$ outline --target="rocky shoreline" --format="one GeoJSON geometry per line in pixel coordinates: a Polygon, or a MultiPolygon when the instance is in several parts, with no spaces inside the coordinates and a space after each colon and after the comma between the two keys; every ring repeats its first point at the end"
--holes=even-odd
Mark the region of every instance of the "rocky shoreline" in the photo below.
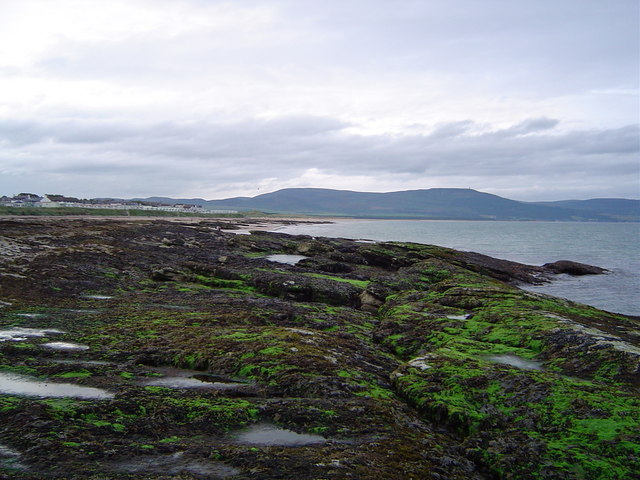
{"type": "Polygon", "coordinates": [[[44,478],[417,479],[635,479],[640,469],[640,325],[636,319],[517,288],[517,284],[549,281],[556,273],[593,274],[605,272],[572,262],[530,266],[436,246],[393,242],[366,242],[269,233],[255,220],[62,219],[50,218],[0,219],[0,477],[34,479],[44,478]]]}

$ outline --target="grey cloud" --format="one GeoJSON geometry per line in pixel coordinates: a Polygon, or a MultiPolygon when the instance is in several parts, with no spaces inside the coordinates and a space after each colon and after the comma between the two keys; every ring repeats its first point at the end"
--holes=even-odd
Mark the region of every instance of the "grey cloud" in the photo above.
{"type": "Polygon", "coordinates": [[[455,122],[450,122],[442,124],[437,125],[435,129],[430,133],[429,137],[435,139],[439,139],[449,137],[453,137],[461,135],[465,133],[473,126],[474,122],[468,120],[463,121],[455,122]]]}
{"type": "Polygon", "coordinates": [[[167,174],[167,166],[162,166],[161,171],[158,166],[151,163],[123,162],[116,162],[111,159],[109,161],[101,160],[89,162],[80,159],[76,159],[63,164],[53,165],[44,168],[42,170],[50,173],[80,176],[87,176],[99,178],[104,175],[120,175],[129,177],[134,176],[138,176],[143,177],[150,174],[156,173],[167,174]]]}
{"type": "Polygon", "coordinates": [[[51,141],[63,144],[84,143],[89,144],[100,143],[119,140],[136,135],[136,127],[132,125],[124,125],[120,123],[88,120],[63,120],[49,119],[45,121],[27,120],[0,120],[0,140],[12,145],[23,146],[36,144],[46,141],[51,141]]]}
{"type": "Polygon", "coordinates": [[[43,141],[46,137],[47,131],[43,126],[36,122],[25,120],[12,120],[0,119],[0,143],[18,146],[26,145],[43,141]]]}
{"type": "Polygon", "coordinates": [[[2,130],[22,140],[0,150],[0,154],[7,159],[13,153],[22,152],[27,138],[34,143],[29,154],[20,159],[21,168],[44,174],[73,176],[97,183],[108,177],[123,177],[145,186],[152,180],[158,185],[187,185],[208,181],[212,184],[260,181],[265,178],[294,179],[310,168],[336,175],[366,175],[375,177],[402,174],[433,177],[470,176],[479,178],[500,177],[538,177],[544,175],[623,177],[638,171],[637,159],[639,148],[636,126],[595,131],[591,130],[558,133],[552,130],[558,121],[547,119],[530,119],[505,130],[481,134],[468,133],[473,124],[469,121],[440,125],[431,135],[395,135],[361,136],[344,133],[345,123],[331,118],[306,116],[295,116],[224,124],[208,123],[161,123],[141,126],[101,122],[87,123],[81,128],[72,122],[31,123],[25,122],[3,123],[2,130]]]}
{"type": "MultiPolygon", "coordinates": [[[[46,121],[0,121],[0,138],[11,145],[18,146],[32,145],[47,141],[62,144],[97,144],[110,143],[140,150],[140,153],[168,153],[185,156],[198,156],[210,154],[220,154],[232,146],[235,153],[239,144],[243,144],[249,153],[256,153],[263,150],[274,138],[296,142],[309,137],[329,135],[350,125],[334,118],[310,116],[288,116],[270,120],[258,119],[232,123],[219,123],[193,122],[181,124],[168,122],[146,125],[126,124],[112,121],[108,122],[98,120],[60,121],[53,119],[46,121]]],[[[278,148],[274,144],[269,149],[278,148]]]]}
{"type": "MultiPolygon", "coordinates": [[[[74,184],[86,188],[88,197],[101,188],[104,196],[137,189],[166,195],[178,191],[224,189],[226,185],[251,186],[266,180],[292,185],[310,169],[338,177],[359,176],[379,185],[390,179],[454,182],[524,189],[552,178],[555,190],[594,185],[622,186],[637,197],[639,127],[624,125],[637,121],[638,49],[638,1],[542,0],[528,3],[526,9],[514,1],[497,0],[450,2],[439,1],[325,0],[244,0],[241,7],[215,0],[166,0],[166,5],[201,20],[196,28],[151,28],[133,36],[117,27],[113,36],[88,40],[70,25],[30,61],[36,65],[0,67],[1,79],[16,90],[0,98],[4,118],[0,118],[0,193],[39,182],[48,189],[74,193],[74,184]],[[268,20],[216,27],[215,6],[222,3],[230,11],[255,7],[267,13],[268,20]],[[404,128],[404,134],[354,135],[348,128],[385,125],[414,123],[421,126],[404,128]],[[532,118],[487,133],[485,126],[511,118],[521,119],[524,111],[532,118]],[[570,131],[572,122],[598,127],[570,131]],[[366,119],[354,126],[338,118],[366,119]],[[432,132],[422,135],[425,124],[434,125],[432,132]],[[632,92],[625,97],[610,92],[632,92]]],[[[161,15],[161,25],[182,20],[161,15]]]]}
{"type": "MultiPolygon", "coordinates": [[[[234,69],[262,71],[294,65],[323,72],[326,66],[373,72],[445,72],[467,80],[471,84],[484,84],[494,93],[520,92],[564,94],[619,85],[630,88],[638,85],[638,6],[634,0],[607,2],[596,0],[563,1],[539,0],[523,8],[515,2],[495,0],[456,2],[406,1],[400,6],[394,2],[366,0],[313,2],[288,0],[275,2],[242,2],[243,6],[273,6],[276,13],[275,23],[253,33],[256,42],[248,46],[242,41],[247,32],[224,31],[225,39],[216,31],[185,32],[179,35],[164,35],[160,32],[99,44],[66,40],[59,49],[66,54],[54,54],[38,63],[39,70],[56,77],[124,79],[141,84],[148,82],[170,83],[203,78],[206,82],[234,69]]],[[[184,2],[195,9],[198,2],[184,2]]]]}
{"type": "Polygon", "coordinates": [[[507,129],[497,132],[498,135],[503,135],[507,136],[512,135],[525,135],[555,128],[559,123],[558,119],[542,118],[536,118],[534,119],[528,119],[507,129]]]}
{"type": "Polygon", "coordinates": [[[624,127],[624,128],[585,132],[581,135],[573,134],[572,143],[578,152],[586,154],[632,154],[637,153],[640,149],[640,128],[637,126],[624,127]]]}
{"type": "MultiPolygon", "coordinates": [[[[497,0],[458,2],[407,1],[400,7],[386,8],[378,2],[378,8],[372,8],[369,0],[348,2],[326,1],[321,9],[315,9],[316,23],[325,29],[337,32],[341,41],[351,46],[347,51],[335,52],[346,61],[366,62],[399,69],[469,73],[470,82],[483,83],[487,80],[495,86],[511,90],[544,91],[562,93],[590,87],[594,84],[608,84],[624,78],[632,85],[638,85],[638,5],[632,0],[604,3],[597,0],[565,1],[540,0],[528,3],[526,9],[516,2],[497,0]]],[[[303,19],[308,11],[307,2],[289,1],[289,8],[303,19]]]]}

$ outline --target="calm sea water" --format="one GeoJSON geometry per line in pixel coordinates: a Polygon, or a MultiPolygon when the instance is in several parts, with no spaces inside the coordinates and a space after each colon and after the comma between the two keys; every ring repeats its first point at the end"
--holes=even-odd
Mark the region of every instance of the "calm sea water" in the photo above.
{"type": "Polygon", "coordinates": [[[387,241],[405,241],[444,246],[467,251],[473,251],[504,259],[535,265],[540,265],[558,260],[571,260],[603,267],[611,271],[608,275],[573,277],[562,275],[551,284],[527,289],[562,297],[614,312],[640,316],[640,223],[528,222],[437,221],[377,220],[347,220],[329,224],[294,225],[278,230],[286,233],[387,241]]]}

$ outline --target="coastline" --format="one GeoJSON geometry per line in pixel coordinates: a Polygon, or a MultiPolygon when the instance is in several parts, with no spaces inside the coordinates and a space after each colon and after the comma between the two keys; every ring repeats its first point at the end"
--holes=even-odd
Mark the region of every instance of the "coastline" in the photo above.
{"type": "Polygon", "coordinates": [[[62,384],[82,397],[38,397],[20,390],[0,391],[0,475],[7,471],[1,452],[12,451],[15,478],[37,478],[41,472],[64,471],[67,478],[92,479],[131,474],[153,478],[168,469],[189,473],[197,468],[214,478],[221,469],[240,477],[259,472],[262,479],[300,478],[300,472],[314,471],[317,477],[334,478],[338,461],[341,475],[362,479],[395,478],[400,471],[414,478],[428,478],[434,470],[453,480],[483,480],[487,471],[518,480],[552,472],[555,478],[609,480],[613,471],[622,479],[639,467],[633,446],[639,444],[640,402],[637,392],[640,325],[634,319],[545,295],[526,292],[512,285],[524,277],[536,277],[541,269],[429,245],[384,242],[366,243],[346,239],[301,237],[255,230],[249,237],[221,231],[215,221],[190,222],[178,221],[108,222],[84,219],[3,223],[2,239],[15,255],[0,255],[0,381],[0,386],[48,388],[62,384]],[[269,428],[271,443],[244,442],[245,435],[269,428]]]}
{"type": "Polygon", "coordinates": [[[607,310],[632,315],[640,315],[640,305],[637,293],[640,286],[640,247],[637,242],[640,234],[640,223],[552,222],[402,221],[389,222],[385,220],[344,224],[291,227],[282,230],[287,233],[330,237],[361,238],[379,241],[406,241],[444,246],[458,250],[477,252],[494,257],[534,265],[538,265],[559,260],[570,260],[607,268],[612,273],[599,277],[559,277],[551,284],[534,290],[588,304],[607,310]]]}

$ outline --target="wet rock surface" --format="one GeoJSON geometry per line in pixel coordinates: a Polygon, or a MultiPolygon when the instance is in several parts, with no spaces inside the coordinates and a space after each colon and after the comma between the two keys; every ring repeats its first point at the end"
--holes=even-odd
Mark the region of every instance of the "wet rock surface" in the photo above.
{"type": "Polygon", "coordinates": [[[50,478],[165,478],[300,479],[304,478],[411,479],[632,479],[640,470],[639,327],[638,320],[516,288],[515,283],[546,281],[554,271],[435,246],[386,242],[370,243],[251,231],[252,225],[216,221],[15,219],[0,221],[0,384],[53,385],[60,395],[44,395],[37,391],[0,391],[0,477],[33,479],[50,478]],[[107,392],[106,397],[74,396],[71,392],[107,392]]]}
{"type": "Polygon", "coordinates": [[[543,268],[557,274],[562,273],[574,276],[591,275],[597,275],[606,273],[607,270],[599,267],[572,261],[561,260],[551,263],[547,263],[543,265],[543,268]]]}

